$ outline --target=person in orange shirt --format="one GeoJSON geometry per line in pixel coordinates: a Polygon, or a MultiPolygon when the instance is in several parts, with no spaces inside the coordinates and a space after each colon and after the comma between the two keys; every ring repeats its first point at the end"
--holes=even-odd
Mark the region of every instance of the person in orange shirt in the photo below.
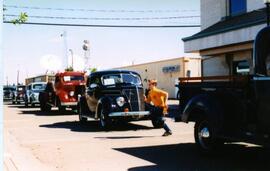
{"type": "Polygon", "coordinates": [[[149,90],[147,97],[145,99],[146,105],[145,103],[146,109],[147,110],[149,110],[151,114],[152,119],[153,119],[162,124],[164,129],[165,129],[165,134],[164,132],[163,136],[168,136],[172,134],[172,132],[165,122],[164,116],[168,114],[168,107],[167,103],[168,99],[168,93],[164,91],[157,88],[157,80],[156,80],[152,79],[154,80],[149,80],[148,84],[149,88],[150,92],[149,90]]]}

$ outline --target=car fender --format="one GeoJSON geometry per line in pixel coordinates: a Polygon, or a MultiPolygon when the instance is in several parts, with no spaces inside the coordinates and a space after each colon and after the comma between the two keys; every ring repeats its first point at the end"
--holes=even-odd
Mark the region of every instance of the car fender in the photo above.
{"type": "Polygon", "coordinates": [[[48,94],[45,92],[40,92],[39,95],[38,100],[39,98],[40,103],[44,103],[42,104],[47,103],[48,99],[48,94]]]}
{"type": "Polygon", "coordinates": [[[84,115],[88,115],[86,114],[92,112],[90,111],[88,106],[86,97],[85,96],[81,96],[78,100],[77,104],[80,109],[81,107],[81,110],[83,114],[84,115]]]}
{"type": "Polygon", "coordinates": [[[211,94],[201,94],[196,96],[189,100],[183,111],[182,117],[182,121],[187,123],[190,121],[196,121],[202,117],[207,117],[211,123],[216,128],[221,128],[223,123],[223,121],[224,111],[222,106],[217,95],[211,94]]]}
{"type": "Polygon", "coordinates": [[[103,97],[99,99],[97,105],[96,109],[95,118],[97,119],[99,118],[98,114],[99,115],[100,108],[103,107],[105,111],[109,113],[111,110],[112,99],[109,97],[103,97]]]}

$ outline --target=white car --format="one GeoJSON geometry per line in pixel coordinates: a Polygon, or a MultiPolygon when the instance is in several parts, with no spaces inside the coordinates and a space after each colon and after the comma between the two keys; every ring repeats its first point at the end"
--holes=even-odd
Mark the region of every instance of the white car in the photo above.
{"type": "Polygon", "coordinates": [[[29,83],[31,84],[27,85],[26,89],[25,100],[25,106],[28,107],[29,103],[31,106],[35,106],[36,104],[40,104],[39,99],[39,93],[42,91],[44,91],[47,83],[45,82],[35,82],[33,83],[29,83]]]}

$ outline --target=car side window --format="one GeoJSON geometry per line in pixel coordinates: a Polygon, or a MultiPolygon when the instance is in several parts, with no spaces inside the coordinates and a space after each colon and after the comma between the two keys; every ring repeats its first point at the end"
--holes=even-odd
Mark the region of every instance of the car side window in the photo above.
{"type": "Polygon", "coordinates": [[[100,81],[99,77],[90,77],[90,82],[89,87],[91,84],[95,84],[100,85],[100,81]]]}

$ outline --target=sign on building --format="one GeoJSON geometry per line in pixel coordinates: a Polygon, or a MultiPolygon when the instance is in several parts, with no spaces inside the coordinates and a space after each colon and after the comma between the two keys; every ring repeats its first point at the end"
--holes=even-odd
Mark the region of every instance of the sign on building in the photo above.
{"type": "Polygon", "coordinates": [[[162,68],[162,71],[165,73],[179,72],[180,70],[180,65],[176,65],[172,66],[166,66],[162,68]]]}

